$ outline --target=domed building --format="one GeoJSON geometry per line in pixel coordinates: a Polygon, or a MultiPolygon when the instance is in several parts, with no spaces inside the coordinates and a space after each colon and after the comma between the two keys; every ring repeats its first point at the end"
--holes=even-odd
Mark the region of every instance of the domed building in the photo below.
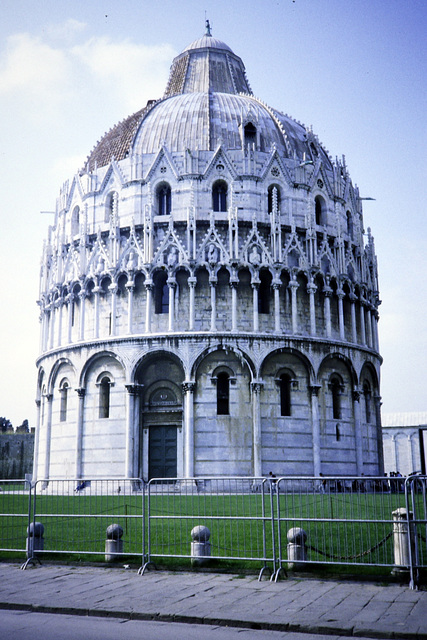
{"type": "Polygon", "coordinates": [[[333,162],[312,130],[253,96],[242,60],[225,44],[212,36],[208,26],[206,34],[192,43],[173,61],[165,95],[112,128],[92,150],[82,170],[62,188],[43,253],[40,282],[41,346],[38,367],[36,438],[34,472],[36,478],[173,477],[286,475],[290,476],[379,474],[383,472],[379,385],[380,363],[377,332],[379,295],[374,243],[369,228],[365,245],[360,193],[350,178],[344,159],[333,162]]]}

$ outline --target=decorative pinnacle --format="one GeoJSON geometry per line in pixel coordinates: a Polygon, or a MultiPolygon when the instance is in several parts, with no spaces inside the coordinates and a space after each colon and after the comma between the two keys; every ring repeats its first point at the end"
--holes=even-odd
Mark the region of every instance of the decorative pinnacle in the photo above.
{"type": "Polygon", "coordinates": [[[205,35],[210,36],[212,36],[210,23],[208,18],[207,20],[206,18],[205,24],[206,28],[206,32],[205,35]]]}

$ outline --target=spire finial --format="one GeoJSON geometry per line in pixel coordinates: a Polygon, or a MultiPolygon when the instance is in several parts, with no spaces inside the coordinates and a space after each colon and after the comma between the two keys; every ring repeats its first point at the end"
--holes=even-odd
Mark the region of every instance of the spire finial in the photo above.
{"type": "Polygon", "coordinates": [[[211,30],[210,22],[209,19],[207,19],[205,20],[206,30],[206,34],[204,35],[210,36],[212,35],[211,30]]]}

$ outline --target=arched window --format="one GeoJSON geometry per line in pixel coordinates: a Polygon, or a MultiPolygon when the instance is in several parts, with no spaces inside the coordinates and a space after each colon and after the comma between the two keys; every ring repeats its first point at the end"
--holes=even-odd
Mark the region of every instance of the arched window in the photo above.
{"type": "Polygon", "coordinates": [[[108,376],[103,376],[100,382],[99,387],[99,418],[109,418],[110,412],[110,393],[111,381],[108,376]]]}
{"type": "Polygon", "coordinates": [[[278,186],[273,184],[268,187],[268,213],[275,211],[280,211],[281,197],[281,192],[278,186]]]}
{"type": "Polygon", "coordinates": [[[280,376],[279,382],[280,392],[280,398],[281,416],[287,417],[291,416],[291,389],[292,379],[290,375],[285,373],[280,376]]]}
{"type": "Polygon", "coordinates": [[[222,180],[219,180],[214,183],[212,190],[212,206],[214,212],[227,212],[227,194],[228,188],[226,182],[222,180]]]}
{"type": "Polygon", "coordinates": [[[256,144],[256,127],[250,122],[244,126],[244,129],[245,149],[247,149],[248,145],[251,145],[256,144]]]}
{"type": "Polygon", "coordinates": [[[169,313],[169,288],[167,282],[167,275],[165,271],[160,271],[155,274],[154,279],[154,298],[155,314],[164,314],[169,313]]]}
{"type": "Polygon", "coordinates": [[[371,421],[371,400],[372,396],[371,392],[371,388],[368,382],[365,382],[363,386],[364,399],[365,407],[365,413],[366,423],[370,423],[371,421]]]}
{"type": "Polygon", "coordinates": [[[258,292],[258,313],[265,314],[270,314],[270,303],[271,281],[271,274],[267,271],[260,271],[260,282],[258,292]]]}
{"type": "Polygon", "coordinates": [[[229,397],[230,379],[228,373],[224,372],[220,372],[217,377],[217,415],[229,415],[229,397]]]}
{"type": "Polygon", "coordinates": [[[331,377],[329,385],[332,397],[332,409],[333,419],[341,419],[342,415],[341,398],[341,394],[343,385],[339,377],[335,375],[331,377]]]}
{"type": "Polygon", "coordinates": [[[117,214],[118,202],[118,196],[117,192],[113,192],[108,195],[106,202],[104,217],[104,222],[109,223],[111,216],[117,214]]]}
{"type": "Polygon", "coordinates": [[[62,380],[59,390],[60,394],[60,422],[66,422],[67,419],[68,399],[69,384],[67,380],[62,380]]]}
{"type": "Polygon", "coordinates": [[[315,201],[315,219],[316,225],[321,226],[325,225],[326,224],[326,220],[325,209],[326,209],[324,200],[320,196],[316,196],[315,201]]]}
{"type": "Polygon", "coordinates": [[[347,225],[347,233],[351,240],[353,240],[353,222],[352,215],[350,211],[347,211],[346,213],[347,225]]]}
{"type": "Polygon", "coordinates": [[[80,210],[78,206],[76,206],[73,211],[72,213],[71,222],[71,236],[73,237],[79,234],[80,224],[80,210]]]}
{"type": "Polygon", "coordinates": [[[171,212],[171,189],[168,183],[161,183],[158,187],[156,192],[157,204],[157,211],[158,215],[169,215],[171,212]]]}

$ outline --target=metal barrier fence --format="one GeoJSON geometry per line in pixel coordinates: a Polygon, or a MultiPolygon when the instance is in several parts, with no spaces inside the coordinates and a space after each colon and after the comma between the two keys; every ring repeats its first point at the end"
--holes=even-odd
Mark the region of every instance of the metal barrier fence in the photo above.
{"type": "Polygon", "coordinates": [[[370,565],[377,567],[396,567],[396,556],[394,542],[398,527],[404,527],[409,517],[409,509],[405,509],[405,499],[407,488],[404,478],[391,482],[385,477],[322,478],[279,478],[276,484],[276,501],[278,533],[278,567],[275,578],[276,580],[285,564],[302,567],[306,564],[370,565]]]}
{"type": "Polygon", "coordinates": [[[409,573],[411,587],[418,584],[421,570],[427,569],[427,477],[418,475],[403,479],[350,477],[286,478],[269,479],[232,477],[185,479],[154,479],[146,484],[140,479],[99,479],[90,481],[60,480],[38,481],[32,485],[25,481],[0,481],[0,552],[25,552],[30,563],[48,554],[79,554],[83,556],[103,556],[108,560],[134,556],[142,560],[140,574],[161,558],[187,559],[197,566],[212,560],[236,566],[258,563],[261,577],[267,571],[275,581],[290,568],[296,569],[318,564],[352,565],[390,568],[395,572],[409,573]]]}
{"type": "Polygon", "coordinates": [[[270,570],[268,563],[275,569],[276,554],[273,496],[269,482],[264,478],[221,477],[215,478],[179,479],[171,483],[170,479],[160,479],[150,480],[146,488],[147,504],[147,545],[146,562],[140,570],[141,575],[158,558],[190,558],[194,564],[201,565],[210,560],[257,562],[262,564],[259,576],[270,570]]]}
{"type": "Polygon", "coordinates": [[[30,524],[31,512],[31,493],[30,495],[31,484],[25,480],[0,480],[0,550],[3,552],[26,552],[27,534],[27,528],[30,524]]]}
{"type": "Polygon", "coordinates": [[[39,480],[32,486],[32,506],[31,519],[32,533],[28,538],[33,551],[28,560],[33,561],[47,554],[76,554],[88,556],[104,555],[113,559],[117,553],[141,557],[143,548],[143,482],[138,479],[99,479],[88,481],[64,480],[39,480]]]}

